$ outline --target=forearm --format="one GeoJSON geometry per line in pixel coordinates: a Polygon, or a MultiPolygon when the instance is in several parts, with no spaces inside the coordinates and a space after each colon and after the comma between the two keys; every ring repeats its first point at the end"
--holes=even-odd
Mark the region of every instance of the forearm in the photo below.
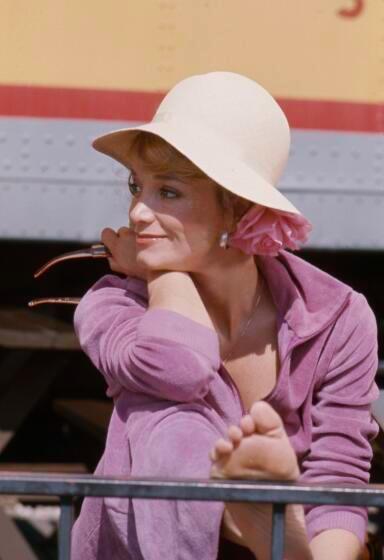
{"type": "MultiPolygon", "coordinates": [[[[292,505],[286,507],[285,528],[285,545],[284,560],[327,560],[335,558],[339,560],[361,560],[363,549],[357,537],[349,531],[341,529],[333,529],[324,531],[308,542],[303,509],[301,505],[292,505]]],[[[258,560],[267,560],[270,556],[270,541],[272,533],[272,507],[268,505],[250,504],[250,520],[252,518],[254,539],[252,550],[258,560]]],[[[227,512],[224,516],[225,524],[223,528],[223,536],[239,544],[245,544],[240,533],[227,512]]],[[[239,508],[240,515],[246,515],[243,503],[239,508]]]]}
{"type": "Polygon", "coordinates": [[[188,273],[182,272],[167,271],[163,272],[149,273],[148,280],[149,309],[161,308],[177,312],[213,330],[215,329],[209,315],[196,287],[191,277],[188,273]]]}
{"type": "Polygon", "coordinates": [[[354,534],[349,531],[342,529],[332,529],[321,532],[320,534],[313,538],[310,544],[310,549],[312,553],[313,560],[328,560],[331,558],[336,558],[339,560],[359,560],[362,556],[363,548],[358,539],[354,534]]]}
{"type": "Polygon", "coordinates": [[[97,283],[86,295],[76,310],[75,319],[76,330],[84,350],[98,369],[102,372],[108,383],[110,396],[115,395],[123,388],[132,391],[179,402],[189,402],[203,397],[209,391],[209,385],[219,366],[218,340],[215,332],[170,310],[160,308],[146,311],[141,283],[133,282],[110,275],[97,283]]]}

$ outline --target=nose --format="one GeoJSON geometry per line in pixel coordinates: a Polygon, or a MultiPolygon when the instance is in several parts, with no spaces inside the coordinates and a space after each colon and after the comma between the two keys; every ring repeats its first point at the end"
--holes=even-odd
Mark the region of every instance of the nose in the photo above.
{"type": "Polygon", "coordinates": [[[140,224],[140,222],[149,223],[153,222],[154,218],[154,213],[151,208],[142,201],[138,201],[129,211],[129,220],[132,225],[140,224]]]}

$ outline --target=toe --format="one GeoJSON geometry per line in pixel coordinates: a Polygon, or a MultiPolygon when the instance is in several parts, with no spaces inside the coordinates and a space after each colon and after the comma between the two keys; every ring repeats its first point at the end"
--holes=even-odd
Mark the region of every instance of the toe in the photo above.
{"type": "Polygon", "coordinates": [[[246,414],[248,415],[243,416],[240,421],[240,427],[243,433],[243,435],[248,436],[253,434],[255,430],[255,423],[252,416],[250,414],[246,414]]]}
{"type": "Polygon", "coordinates": [[[240,427],[233,425],[228,430],[228,436],[234,445],[238,445],[242,439],[243,437],[243,432],[240,428],[240,427]]]}
{"type": "Polygon", "coordinates": [[[209,457],[211,461],[212,462],[216,462],[218,460],[218,456],[215,448],[213,448],[209,453],[209,457]]]}
{"type": "Polygon", "coordinates": [[[221,455],[225,455],[232,452],[234,448],[233,443],[230,441],[220,438],[216,443],[214,449],[215,453],[216,451],[217,460],[219,459],[221,455]]]}
{"type": "Polygon", "coordinates": [[[278,414],[269,404],[264,401],[258,401],[251,406],[250,415],[255,426],[256,431],[261,434],[269,434],[271,435],[275,433],[279,435],[285,433],[282,420],[278,414]]]}

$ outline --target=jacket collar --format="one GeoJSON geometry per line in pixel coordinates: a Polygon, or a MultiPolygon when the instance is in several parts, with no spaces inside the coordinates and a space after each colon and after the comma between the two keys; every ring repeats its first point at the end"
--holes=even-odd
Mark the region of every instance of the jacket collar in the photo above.
{"type": "Polygon", "coordinates": [[[259,256],[257,262],[269,288],[272,297],[277,308],[280,320],[285,320],[298,337],[305,338],[310,337],[320,332],[338,317],[344,308],[352,293],[352,288],[343,283],[291,253],[282,250],[278,257],[259,256]]]}

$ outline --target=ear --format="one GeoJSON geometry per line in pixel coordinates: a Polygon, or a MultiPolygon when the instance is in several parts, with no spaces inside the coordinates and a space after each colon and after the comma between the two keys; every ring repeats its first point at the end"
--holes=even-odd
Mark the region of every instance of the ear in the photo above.
{"type": "Polygon", "coordinates": [[[243,216],[254,204],[254,203],[230,192],[226,190],[219,186],[220,191],[218,192],[219,196],[220,203],[224,212],[225,221],[226,225],[226,229],[231,232],[235,231],[237,227],[237,224],[243,216]]]}
{"type": "Polygon", "coordinates": [[[253,206],[254,206],[254,203],[245,199],[236,196],[236,200],[233,206],[234,210],[233,219],[233,227],[232,231],[235,231],[238,223],[248,210],[253,206]]]}

